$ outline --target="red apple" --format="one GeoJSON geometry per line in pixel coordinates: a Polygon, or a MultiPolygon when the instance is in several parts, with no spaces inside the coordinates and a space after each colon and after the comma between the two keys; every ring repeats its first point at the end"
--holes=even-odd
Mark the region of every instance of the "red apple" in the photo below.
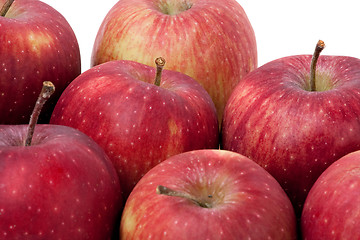
{"type": "Polygon", "coordinates": [[[120,185],[115,168],[103,150],[89,137],[77,130],[64,126],[39,124],[34,130],[32,123],[36,122],[37,117],[33,113],[31,124],[27,125],[0,125],[0,239],[110,239],[119,223],[118,221],[122,205],[120,185]]]}
{"type": "MultiPolygon", "coordinates": [[[[85,133],[96,141],[106,152],[114,164],[118,172],[124,193],[124,198],[126,198],[139,179],[149,170],[160,162],[173,155],[186,151],[207,148],[218,148],[218,125],[215,108],[209,95],[195,80],[181,73],[168,70],[163,70],[160,86],[154,84],[155,74],[155,68],[131,61],[124,60],[108,62],[93,68],[85,72],[72,82],[64,92],[56,106],[51,119],[51,123],[71,126],[85,133]]],[[[161,73],[160,69],[157,73],[161,73]]]]}
{"type": "MultiPolygon", "coordinates": [[[[43,2],[35,0],[16,0],[9,8],[4,17],[0,15],[0,109],[1,115],[0,120],[0,124],[23,124],[29,122],[29,117],[31,113],[38,94],[37,87],[44,81],[51,81],[56,85],[57,90],[49,101],[45,105],[40,118],[40,122],[44,123],[49,121],[53,109],[61,93],[72,80],[80,74],[81,70],[80,56],[78,42],[72,29],[68,23],[60,13],[43,2]]],[[[0,0],[0,10],[4,6],[7,0],[0,0]]]]}
{"type": "Polygon", "coordinates": [[[223,129],[223,148],[243,154],[259,164],[275,177],[289,195],[299,216],[303,204],[310,188],[323,171],[334,161],[348,153],[360,148],[360,70],[360,60],[356,58],[340,56],[319,56],[320,50],[324,47],[323,42],[319,41],[316,52],[313,59],[319,58],[312,64],[312,56],[308,55],[291,56],[272,61],[264,65],[248,75],[237,87],[230,98],[224,114],[223,129]]]}
{"type": "Polygon", "coordinates": [[[359,223],[360,215],[360,151],[356,151],[345,156],[333,163],[330,167],[326,169],[312,187],[305,202],[302,217],[302,230],[303,238],[308,240],[315,239],[340,239],[345,240],[360,239],[359,223]]]}
{"type": "Polygon", "coordinates": [[[165,68],[182,72],[194,78],[206,89],[214,101],[220,121],[221,120],[225,103],[238,82],[249,72],[257,67],[257,50],[254,32],[245,12],[236,0],[172,0],[164,1],[142,0],[123,0],[116,3],[106,16],[99,30],[94,44],[92,56],[92,66],[112,60],[132,60],[151,66],[154,59],[159,56],[171,60],[165,68]]]}
{"type": "Polygon", "coordinates": [[[205,239],[224,239],[228,240],[247,239],[296,239],[296,222],[294,210],[288,197],[277,181],[261,167],[247,158],[239,154],[221,150],[198,150],[173,156],[150,170],[138,183],[127,200],[122,217],[120,231],[120,239],[176,239],[180,240],[205,239]]]}

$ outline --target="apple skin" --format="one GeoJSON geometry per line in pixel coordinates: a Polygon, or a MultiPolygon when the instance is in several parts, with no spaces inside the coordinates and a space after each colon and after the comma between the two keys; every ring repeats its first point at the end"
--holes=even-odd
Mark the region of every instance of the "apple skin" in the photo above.
{"type": "Polygon", "coordinates": [[[255,161],[275,177],[285,190],[293,203],[298,216],[301,214],[302,207],[309,190],[321,173],[333,162],[350,152],[360,149],[360,60],[352,57],[331,56],[321,55],[317,64],[316,81],[318,87],[317,91],[309,91],[309,84],[310,66],[312,55],[300,55],[282,58],[266,64],[249,74],[237,87],[230,98],[225,110],[223,123],[222,148],[240,153],[255,161]]]}
{"type": "Polygon", "coordinates": [[[353,239],[360,239],[360,234],[358,225],[360,216],[360,194],[359,190],[360,184],[360,150],[350,153],[331,164],[320,176],[311,189],[305,202],[302,217],[302,233],[304,239],[353,239]]]}
{"type": "Polygon", "coordinates": [[[140,178],[155,165],[169,157],[185,151],[208,148],[219,148],[219,133],[215,107],[209,95],[195,80],[184,74],[168,70],[163,70],[160,87],[153,84],[155,77],[155,68],[131,61],[111,61],[92,68],[82,74],[70,84],[61,97],[55,108],[50,122],[54,124],[66,125],[78,129],[94,139],[106,152],[114,164],[118,172],[122,186],[124,199],[128,196],[132,189],[140,178]]]}
{"type": "Polygon", "coordinates": [[[47,125],[36,125],[32,146],[26,147],[22,146],[27,130],[27,125],[0,125],[0,237],[8,239],[109,239],[117,226],[122,205],[120,185],[115,168],[105,153],[94,141],[84,134],[74,129],[65,126],[47,125]]]}
{"type": "MultiPolygon", "coordinates": [[[[45,81],[52,81],[56,87],[56,91],[45,105],[38,123],[48,123],[53,109],[62,92],[70,82],[78,76],[81,72],[81,66],[79,46],[75,35],[71,27],[63,16],[57,11],[41,1],[33,0],[16,0],[11,6],[6,16],[0,18],[0,109],[1,115],[0,120],[0,124],[27,124],[38,96],[38,87],[45,81]]],[[[6,0],[0,0],[0,8],[5,4],[6,0]]]]}
{"type": "Polygon", "coordinates": [[[236,0],[172,0],[164,1],[142,0],[123,0],[117,2],[108,13],[99,29],[93,48],[91,64],[94,66],[112,60],[133,60],[151,66],[155,58],[159,56],[171,60],[164,68],[177,71],[187,74],[199,82],[208,92],[212,98],[217,110],[219,123],[221,123],[224,107],[228,98],[238,82],[249,72],[257,67],[257,46],[254,32],[245,12],[236,0]],[[170,11],[174,11],[171,15],[170,11]]]}
{"type": "Polygon", "coordinates": [[[239,154],[221,150],[196,150],[171,157],[150,170],[138,183],[127,200],[123,213],[120,228],[120,239],[128,240],[135,239],[145,239],[150,236],[154,239],[210,239],[292,239],[296,239],[296,220],[294,210],[288,197],[277,181],[261,167],[249,159],[239,154]],[[161,195],[156,193],[156,189],[159,184],[177,191],[185,192],[212,205],[208,208],[201,207],[188,199],[178,197],[161,195]]]}

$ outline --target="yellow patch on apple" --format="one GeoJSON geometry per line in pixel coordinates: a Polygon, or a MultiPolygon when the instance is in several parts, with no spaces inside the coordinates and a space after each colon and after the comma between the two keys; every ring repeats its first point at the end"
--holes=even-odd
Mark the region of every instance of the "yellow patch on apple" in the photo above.
{"type": "Polygon", "coordinates": [[[42,51],[42,48],[48,48],[52,45],[54,41],[52,37],[48,34],[43,32],[36,33],[30,32],[28,36],[29,41],[33,47],[30,49],[38,55],[40,55],[42,51]]]}

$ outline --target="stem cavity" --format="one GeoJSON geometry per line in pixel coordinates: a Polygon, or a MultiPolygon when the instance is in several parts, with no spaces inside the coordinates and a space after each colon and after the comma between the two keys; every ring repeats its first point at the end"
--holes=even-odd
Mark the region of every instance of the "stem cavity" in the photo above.
{"type": "Polygon", "coordinates": [[[156,75],[154,84],[157,86],[160,86],[162,71],[166,61],[165,60],[165,59],[161,57],[157,57],[159,58],[156,58],[155,62],[156,66],[156,75]]]}
{"type": "Polygon", "coordinates": [[[164,13],[162,14],[170,15],[170,16],[179,14],[190,9],[193,5],[194,4],[187,0],[183,1],[174,1],[171,3],[167,3],[163,1],[160,3],[159,7],[160,12],[164,13]]]}
{"type": "Polygon", "coordinates": [[[35,128],[35,126],[37,122],[43,106],[50,97],[54,92],[55,91],[55,87],[52,82],[46,81],[44,83],[43,81],[43,86],[35,105],[35,106],[31,115],[26,138],[24,142],[24,146],[30,146],[32,141],[33,135],[35,128]]]}
{"type": "Polygon", "coordinates": [[[318,59],[320,55],[320,54],[325,47],[325,45],[324,41],[320,40],[317,43],[312,59],[311,63],[310,72],[310,91],[316,91],[316,78],[315,80],[316,72],[316,67],[318,59]]]}
{"type": "MultiPolygon", "coordinates": [[[[164,186],[160,185],[156,187],[156,193],[159,194],[169,196],[178,197],[183,198],[189,200],[193,202],[197,205],[204,208],[212,208],[212,204],[208,202],[204,201],[199,201],[189,194],[184,192],[179,192],[164,186]]],[[[214,196],[210,195],[208,197],[209,199],[213,199],[211,198],[214,196]]]]}
{"type": "Polygon", "coordinates": [[[0,15],[1,17],[5,17],[5,16],[9,10],[14,1],[15,0],[7,0],[3,6],[0,11],[0,15]]]}

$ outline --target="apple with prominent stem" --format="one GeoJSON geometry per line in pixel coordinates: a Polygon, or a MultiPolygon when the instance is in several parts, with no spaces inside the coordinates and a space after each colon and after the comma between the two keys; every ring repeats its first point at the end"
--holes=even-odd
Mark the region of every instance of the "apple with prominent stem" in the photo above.
{"type": "Polygon", "coordinates": [[[118,226],[122,203],[120,185],[115,168],[103,150],[94,141],[84,134],[72,128],[63,126],[40,124],[35,127],[41,108],[54,90],[54,85],[46,81],[33,112],[29,126],[25,125],[0,125],[0,239],[110,239],[118,226]]]}
{"type": "Polygon", "coordinates": [[[360,217],[360,151],[355,151],[339,159],[323,172],[311,189],[305,202],[301,218],[303,239],[307,240],[318,239],[340,239],[345,240],[360,239],[360,233],[358,224],[360,217]]]}
{"type": "Polygon", "coordinates": [[[156,59],[157,69],[156,74],[154,67],[131,61],[115,61],[104,63],[85,72],[72,82],[64,92],[55,108],[50,123],[71,126],[85,133],[96,141],[106,152],[113,162],[118,172],[122,186],[124,199],[126,198],[139,179],[149,170],[157,164],[169,157],[185,151],[208,148],[219,148],[218,124],[215,107],[209,95],[195,80],[182,73],[168,70],[162,70],[165,63],[163,58],[156,59]]]}
{"type": "Polygon", "coordinates": [[[154,58],[161,56],[170,60],[165,69],[179,71],[190,76],[199,82],[208,92],[214,101],[218,115],[219,123],[221,123],[223,111],[228,98],[238,82],[249,72],[257,67],[257,51],[255,34],[243,8],[234,0],[168,0],[164,1],[142,0],[119,0],[108,13],[99,30],[94,44],[92,56],[92,66],[113,60],[132,60],[151,66],[154,58]]]}
{"type": "Polygon", "coordinates": [[[33,104],[37,98],[37,88],[43,81],[51,81],[56,85],[57,90],[52,97],[45,105],[41,115],[39,119],[39,123],[48,123],[53,109],[61,93],[71,81],[81,73],[81,67],[79,47],[76,37],[71,27],[63,16],[57,11],[41,1],[33,0],[0,0],[0,109],[1,115],[0,120],[0,124],[24,124],[29,122],[29,117],[33,108],[33,104]]]}
{"type": "Polygon", "coordinates": [[[313,56],[307,55],[292,56],[279,59],[266,64],[249,74],[237,87],[230,98],[224,114],[223,127],[223,148],[243,154],[258,163],[277,179],[288,194],[294,205],[299,216],[304,202],[310,188],[323,171],[333,162],[348,153],[360,149],[360,59],[342,56],[318,56],[325,45],[323,41],[319,41],[313,56]]]}
{"type": "Polygon", "coordinates": [[[173,156],[151,169],[138,183],[128,198],[123,212],[120,229],[120,239],[128,240],[137,239],[182,239],[191,240],[206,239],[210,240],[217,239],[235,240],[240,239],[296,239],[296,220],[294,210],[288,197],[277,181],[261,167],[249,159],[239,154],[221,150],[197,150],[173,156]]]}

